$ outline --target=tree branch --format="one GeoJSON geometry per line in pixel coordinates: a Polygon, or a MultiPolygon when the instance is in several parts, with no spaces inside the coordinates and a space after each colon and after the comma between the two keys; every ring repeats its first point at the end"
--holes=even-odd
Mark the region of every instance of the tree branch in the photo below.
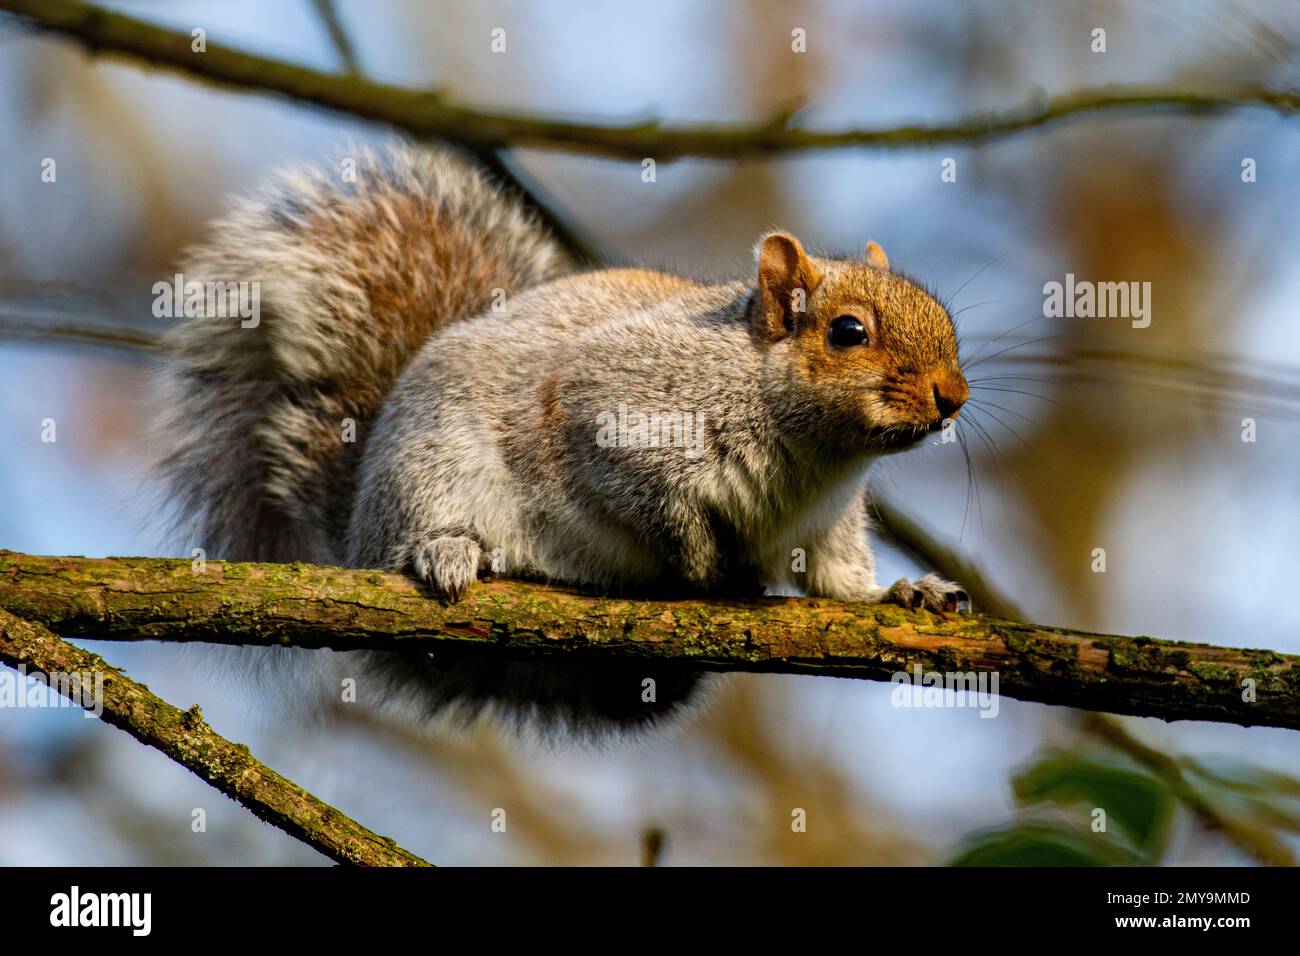
{"type": "Polygon", "coordinates": [[[1007,620],[1024,621],[1026,617],[1016,604],[992,585],[978,568],[964,557],[942,544],[918,522],[880,494],[870,498],[870,508],[878,524],[889,537],[923,567],[933,569],[950,580],[959,581],[970,597],[974,609],[1007,620]]]}
{"type": "Polygon", "coordinates": [[[586,655],[684,664],[706,670],[793,673],[884,680],[918,665],[926,672],[996,672],[1001,694],[1016,699],[1172,720],[1193,719],[1300,729],[1300,657],[1273,652],[1081,632],[979,616],[941,616],[889,606],[843,605],[821,599],[774,599],[740,602],[618,599],[506,580],[481,583],[455,606],[429,599],[409,578],[392,573],[310,566],[210,562],[197,574],[188,562],[168,559],[37,557],[0,550],[0,607],[66,635],[111,640],[157,640],[338,649],[411,649],[441,654],[472,653],[526,658],[586,655]],[[1255,702],[1242,701],[1245,680],[1253,681],[1255,702]]]}
{"type": "MultiPolygon", "coordinates": [[[[0,608],[0,662],[16,667],[24,666],[30,676],[47,680],[50,675],[103,674],[103,719],[184,766],[218,790],[242,804],[256,816],[320,851],[337,862],[365,866],[429,866],[426,862],[399,847],[395,841],[373,833],[256,760],[244,745],[231,743],[215,733],[204,721],[197,705],[185,712],[167,703],[94,654],[67,643],[39,623],[21,619],[0,608]]],[[[72,682],[55,680],[52,685],[75,703],[86,704],[72,682]]]]}
{"type": "Polygon", "coordinates": [[[685,156],[727,159],[787,152],[852,148],[903,148],[985,140],[1103,110],[1136,109],[1195,113],[1254,106],[1292,115],[1300,109],[1300,92],[1260,88],[1207,92],[1151,87],[1120,87],[1091,90],[1032,102],[1013,110],[979,115],[944,124],[867,129],[815,130],[792,127],[788,110],[764,123],[666,126],[657,120],[623,124],[592,124],[520,112],[493,111],[459,104],[442,91],[422,91],[370,81],[360,77],[325,73],[209,43],[205,52],[193,52],[191,36],[76,0],[0,0],[0,7],[34,27],[71,37],[92,53],[109,53],[200,78],[226,88],[273,93],[366,119],[387,123],[416,135],[439,137],[481,151],[523,146],[576,151],[637,161],[650,156],[661,162],[685,156]]]}
{"type": "MultiPolygon", "coordinates": [[[[1268,865],[1294,866],[1295,860],[1289,849],[1269,830],[1226,808],[1191,784],[1181,772],[1182,761],[1152,748],[1130,733],[1120,720],[1094,711],[1080,714],[1080,728],[1111,745],[1159,777],[1207,829],[1217,833],[1253,859],[1268,865]]],[[[923,565],[935,568],[946,577],[962,582],[974,605],[1004,618],[1024,620],[1024,615],[1012,600],[980,575],[978,569],[932,536],[923,526],[882,499],[876,498],[873,503],[880,521],[889,535],[923,565]]]]}
{"type": "Polygon", "coordinates": [[[338,13],[334,0],[312,0],[313,6],[328,34],[342,65],[348,74],[361,75],[360,63],[354,47],[338,13]]]}
{"type": "MultiPolygon", "coordinates": [[[[568,233],[562,221],[506,167],[499,151],[521,145],[575,150],[628,159],[652,156],[663,161],[685,155],[727,158],[791,151],[854,147],[875,148],[919,147],[990,138],[1048,124],[1090,111],[1145,108],[1196,112],[1254,105],[1294,114],[1300,101],[1294,92],[1253,89],[1214,94],[1144,88],[1097,90],[1032,103],[1019,110],[981,116],[939,126],[824,132],[791,128],[787,116],[766,124],[665,127],[656,122],[609,126],[563,122],[526,114],[492,113],[454,104],[438,93],[423,92],[320,73],[272,60],[209,46],[207,54],[191,53],[190,37],[74,0],[0,0],[0,11],[9,10],[38,27],[71,36],[93,53],[106,51],[238,89],[275,93],[319,106],[393,124],[419,136],[435,136],[467,146],[501,178],[514,183],[574,250],[594,261],[596,255],[583,238],[568,233]]],[[[1010,663],[1027,671],[1012,679],[1026,686],[1012,688],[1004,676],[1002,690],[1012,697],[1081,706],[1101,706],[1122,713],[1296,726],[1295,658],[1276,654],[1070,632],[986,619],[982,620],[982,637],[972,632],[957,636],[1006,644],[989,655],[1000,669],[1010,663]],[[1054,688],[1040,676],[1029,680],[1033,668],[1079,672],[1090,681],[1106,681],[1105,670],[1133,671],[1131,659],[1141,659],[1142,680],[1171,692],[1195,678],[1191,686],[1204,693],[1212,671],[1221,687],[1208,689],[1209,699],[1171,702],[1138,686],[1138,674],[1126,673],[1122,687],[1054,688]],[[1261,713],[1259,704],[1233,707],[1240,678],[1260,673],[1281,682],[1282,698],[1261,713]],[[1088,649],[1107,656],[1099,678],[1094,661],[1083,660],[1088,649]],[[1023,646],[1014,647],[1013,630],[1023,646]],[[1045,638],[1045,647],[1030,647],[1045,638]]],[[[927,641],[893,646],[895,625],[873,613],[874,621],[850,613],[847,638],[863,638],[863,651],[879,658],[868,664],[854,659],[840,660],[829,640],[813,660],[770,657],[782,645],[775,633],[738,656],[734,647],[721,647],[721,658],[703,664],[718,669],[780,670],[878,678],[907,665],[891,658],[892,654],[927,667],[958,661],[958,667],[970,667],[977,658],[950,656],[971,646],[960,641],[945,643],[948,633],[909,626],[909,636],[927,641]]],[[[520,643],[517,622],[504,624],[489,618],[474,618],[469,627],[484,625],[492,635],[500,631],[512,654],[556,652],[546,642],[558,643],[564,652],[585,652],[588,642],[596,652],[624,651],[609,629],[615,622],[603,617],[607,631],[588,635],[580,622],[561,622],[556,631],[520,643]]],[[[149,350],[154,337],[146,332],[20,324],[7,321],[9,335],[149,350]]],[[[242,749],[243,759],[355,830],[369,840],[394,849],[397,859],[388,862],[425,864],[381,838],[375,836],[254,761],[242,749]]],[[[668,629],[667,649],[652,649],[647,656],[672,657],[679,648],[691,656],[692,637],[707,638],[710,631],[701,627],[697,635],[677,622],[668,629]]],[[[954,575],[986,596],[977,605],[1007,616],[1015,616],[1014,605],[973,579],[969,571],[954,575]]],[[[528,586],[495,584],[510,591],[504,610],[510,613],[527,605],[544,612],[550,610],[552,591],[540,605],[528,597],[528,586]]],[[[341,636],[342,646],[370,646],[368,638],[427,641],[433,634],[372,634],[365,630],[341,636]]],[[[113,679],[137,689],[161,707],[200,725],[201,734],[239,752],[237,747],[212,734],[194,710],[186,716],[119,675],[113,679]]],[[[918,530],[896,513],[884,508],[886,523],[915,552],[918,530]]],[[[334,16],[324,20],[349,71],[356,73],[355,57],[334,16]]],[[[16,627],[39,628],[12,620],[0,609],[0,660],[16,627]]],[[[187,633],[173,633],[166,620],[159,620],[162,630],[145,635],[113,634],[119,638],[198,639],[187,633]]],[[[465,641],[455,621],[446,617],[430,625],[442,629],[440,641],[465,641]]],[[[341,856],[282,822],[270,821],[336,859],[367,863],[341,856]]],[[[682,608],[705,611],[703,604],[659,604],[674,621],[682,608]]],[[[724,628],[732,638],[744,620],[734,604],[726,606],[735,613],[724,628]]],[[[254,603],[242,612],[256,617],[256,602],[282,599],[269,593],[247,595],[254,603]]],[[[104,637],[93,613],[86,617],[87,636],[104,637]]],[[[261,809],[190,767],[266,819],[261,809]]],[[[52,640],[76,655],[85,653],[46,632],[41,641],[52,640]]],[[[236,633],[226,643],[269,643],[236,633]]],[[[794,651],[807,647],[810,634],[788,643],[794,651]]],[[[167,752],[166,747],[126,727],[137,738],[167,752]]],[[[317,9],[332,15],[330,0],[318,0],[317,9]]],[[[297,642],[291,634],[272,635],[279,642],[297,642]]],[[[632,639],[631,652],[648,653],[632,639]]],[[[827,635],[845,623],[830,621],[827,635]]],[[[763,618],[768,625],[779,625],[780,617],[763,618]]],[[[75,622],[82,610],[64,618],[75,622]]],[[[920,551],[933,551],[922,539],[920,551]]],[[[819,610],[816,603],[804,602],[810,610],[819,610]]],[[[106,605],[101,614],[118,613],[106,605]]],[[[97,656],[86,657],[107,668],[97,656]]],[[[807,632],[809,620],[797,625],[807,632]]],[[[0,552],[0,558],[22,558],[0,552]]]]}
{"type": "Polygon", "coordinates": [[[159,348],[159,337],[148,332],[124,328],[98,327],[70,322],[29,321],[22,319],[12,319],[0,312],[0,338],[15,341],[41,342],[102,347],[134,354],[156,352],[159,348]]]}

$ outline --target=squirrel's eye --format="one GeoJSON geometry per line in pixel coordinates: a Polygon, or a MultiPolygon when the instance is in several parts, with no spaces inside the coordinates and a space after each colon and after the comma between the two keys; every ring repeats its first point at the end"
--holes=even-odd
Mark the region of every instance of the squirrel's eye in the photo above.
{"type": "Polygon", "coordinates": [[[830,325],[830,340],[833,345],[841,347],[850,347],[864,344],[868,336],[863,322],[855,316],[843,315],[835,318],[830,325]]]}

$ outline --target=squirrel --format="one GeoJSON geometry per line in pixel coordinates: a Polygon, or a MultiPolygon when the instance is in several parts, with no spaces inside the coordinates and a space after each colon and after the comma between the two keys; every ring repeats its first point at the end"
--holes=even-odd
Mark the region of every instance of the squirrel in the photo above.
{"type": "MultiPolygon", "coordinates": [[[[282,174],[258,194],[238,200],[182,260],[185,280],[261,283],[259,321],[193,316],[168,331],[156,384],[158,469],[173,502],[210,554],[232,560],[297,561],[402,571],[425,583],[433,599],[453,601],[489,573],[617,592],[716,595],[794,594],[949,611],[965,608],[965,592],[935,575],[877,586],[870,543],[865,480],[872,461],[911,447],[956,414],[968,396],[951,317],[934,295],[894,270],[873,241],[859,258],[814,257],[787,231],[770,231],[759,240],[752,275],[716,284],[643,268],[581,269],[517,196],[497,185],[471,159],[451,149],[397,143],[351,151],[353,176],[308,169],[282,174]]],[[[366,655],[395,695],[407,694],[429,713],[497,711],[520,720],[601,730],[646,726],[698,699],[703,673],[674,665],[589,660],[528,661],[376,650],[366,655]]]]}

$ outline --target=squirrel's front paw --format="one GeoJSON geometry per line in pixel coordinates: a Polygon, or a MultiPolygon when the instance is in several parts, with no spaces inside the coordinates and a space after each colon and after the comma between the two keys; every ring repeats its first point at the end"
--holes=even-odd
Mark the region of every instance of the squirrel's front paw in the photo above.
{"type": "Polygon", "coordinates": [[[911,608],[923,608],[936,612],[957,612],[970,610],[970,599],[966,592],[956,583],[944,580],[932,572],[913,582],[903,579],[896,581],[887,591],[883,601],[911,608]]]}
{"type": "Polygon", "coordinates": [[[470,538],[461,536],[436,537],[416,548],[412,560],[415,575],[428,583],[435,593],[453,602],[458,601],[464,592],[477,578],[487,557],[477,542],[470,538]]]}

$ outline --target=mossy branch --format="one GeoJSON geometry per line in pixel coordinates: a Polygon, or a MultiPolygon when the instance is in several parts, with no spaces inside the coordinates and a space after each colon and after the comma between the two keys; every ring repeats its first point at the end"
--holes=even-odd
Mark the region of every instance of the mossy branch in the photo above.
{"type": "Polygon", "coordinates": [[[752,601],[640,600],[592,596],[565,589],[504,580],[480,583],[455,606],[432,599],[408,578],[392,573],[310,566],[210,562],[197,574],[189,561],[135,558],[37,557],[0,550],[0,607],[65,635],[112,640],[157,640],[338,649],[407,649],[438,654],[468,653],[526,658],[574,655],[678,663],[709,670],[808,674],[888,681],[901,671],[996,672],[1001,695],[1023,700],[1170,720],[1191,719],[1300,729],[1300,657],[1273,652],[1082,632],[974,615],[942,616],[890,606],[846,605],[815,599],[765,599],[752,601]]]}
{"type": "Polygon", "coordinates": [[[948,123],[868,129],[816,130],[794,126],[789,108],[769,121],[752,124],[666,125],[655,119],[622,124],[586,123],[520,112],[494,111],[461,104],[443,91],[423,91],[375,82],[356,76],[329,74],[207,42],[204,52],[195,52],[191,34],[168,29],[78,0],[0,0],[0,8],[36,28],[73,38],[91,52],[115,54],[154,67],[180,72],[228,88],[276,94],[361,118],[387,123],[418,136],[434,136],[483,152],[521,146],[575,151],[638,161],[650,156],[661,162],[685,156],[727,159],[803,151],[855,148],[889,149],[972,142],[1006,135],[1101,111],[1132,110],[1196,113],[1254,106],[1292,115],[1300,110],[1300,92],[1253,87],[1211,92],[1151,87],[1114,87],[1037,100],[1017,109],[974,116],[948,123]]]}
{"type": "MultiPolygon", "coordinates": [[[[394,841],[371,832],[256,760],[245,746],[223,739],[204,721],[197,705],[186,712],[174,707],[95,655],[64,641],[37,621],[21,619],[0,607],[0,662],[16,667],[22,665],[32,677],[56,674],[103,674],[102,719],[170,757],[262,819],[338,862],[363,866],[429,866],[424,861],[399,847],[394,841]]],[[[85,704],[74,683],[57,681],[52,685],[75,703],[85,704]]]]}

